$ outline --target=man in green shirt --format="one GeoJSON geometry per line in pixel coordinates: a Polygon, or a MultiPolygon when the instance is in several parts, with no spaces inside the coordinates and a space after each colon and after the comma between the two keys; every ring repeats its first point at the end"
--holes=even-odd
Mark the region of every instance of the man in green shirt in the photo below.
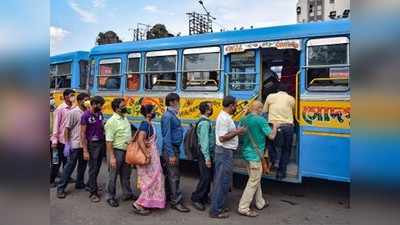
{"type": "Polygon", "coordinates": [[[201,114],[201,118],[198,122],[196,133],[198,138],[198,142],[200,147],[200,152],[198,162],[199,169],[200,175],[199,182],[195,190],[192,194],[191,198],[193,206],[197,209],[201,211],[205,211],[205,206],[209,201],[209,195],[212,177],[212,159],[211,155],[213,154],[215,145],[215,132],[213,128],[212,129],[212,124],[209,118],[213,113],[213,108],[211,102],[204,101],[200,103],[199,108],[201,114]]]}
{"type": "Polygon", "coordinates": [[[262,166],[259,154],[264,155],[265,144],[267,136],[271,141],[275,138],[277,130],[277,126],[274,124],[272,129],[270,128],[266,119],[261,116],[263,105],[260,101],[254,101],[250,107],[250,113],[240,120],[241,125],[248,128],[242,139],[242,147],[241,152],[243,159],[248,162],[248,170],[249,178],[245,189],[242,195],[239,205],[238,212],[243,215],[251,217],[258,216],[258,213],[250,209],[250,204],[255,196],[255,202],[256,208],[260,210],[268,206],[262,195],[261,183],[262,173],[262,166]]]}
{"type": "Polygon", "coordinates": [[[109,177],[107,189],[107,203],[112,207],[118,207],[119,204],[115,197],[116,195],[116,183],[117,177],[119,174],[123,193],[123,200],[133,200],[133,195],[130,182],[131,168],[125,161],[125,157],[127,146],[132,137],[131,132],[131,126],[129,120],[128,122],[126,103],[123,98],[115,98],[111,104],[114,113],[110,119],[105,123],[106,143],[107,151],[109,162],[109,177]]]}

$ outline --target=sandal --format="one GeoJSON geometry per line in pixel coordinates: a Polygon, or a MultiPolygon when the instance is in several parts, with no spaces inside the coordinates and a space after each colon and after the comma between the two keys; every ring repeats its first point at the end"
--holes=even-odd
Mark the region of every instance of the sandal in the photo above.
{"type": "Polygon", "coordinates": [[[131,205],[133,209],[133,211],[137,214],[144,216],[146,216],[150,214],[151,212],[151,211],[142,207],[138,206],[134,203],[131,204],[131,205]]]}
{"type": "Polygon", "coordinates": [[[107,203],[112,207],[118,207],[119,205],[119,203],[114,199],[111,198],[107,200],[107,203]]]}
{"type": "Polygon", "coordinates": [[[229,217],[229,214],[227,212],[224,212],[220,213],[216,215],[214,215],[210,214],[211,219],[212,218],[219,219],[224,219],[229,217]]]}
{"type": "Polygon", "coordinates": [[[256,212],[252,210],[250,210],[246,212],[242,212],[238,211],[240,215],[246,216],[249,217],[257,217],[259,214],[256,212]]]}
{"type": "Polygon", "coordinates": [[[90,194],[89,199],[90,197],[91,202],[95,203],[100,202],[100,198],[97,194],[93,193],[94,194],[90,194]]]}
{"type": "Polygon", "coordinates": [[[267,200],[264,205],[263,207],[259,208],[256,206],[254,207],[258,210],[262,210],[268,207],[269,207],[270,203],[268,200],[267,200]]]}

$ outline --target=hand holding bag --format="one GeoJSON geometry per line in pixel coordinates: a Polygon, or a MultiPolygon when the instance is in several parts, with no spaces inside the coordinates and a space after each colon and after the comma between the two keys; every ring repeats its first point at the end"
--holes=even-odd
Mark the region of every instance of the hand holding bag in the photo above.
{"type": "Polygon", "coordinates": [[[147,157],[146,153],[149,151],[146,149],[142,149],[139,144],[137,140],[139,131],[134,135],[132,142],[128,144],[125,158],[125,162],[128,164],[133,165],[140,165],[138,166],[148,165],[150,162],[150,157],[147,157]]]}

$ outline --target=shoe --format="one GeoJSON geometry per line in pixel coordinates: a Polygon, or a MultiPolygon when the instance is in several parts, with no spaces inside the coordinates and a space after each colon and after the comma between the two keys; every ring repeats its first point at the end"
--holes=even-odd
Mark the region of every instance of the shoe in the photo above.
{"type": "Polygon", "coordinates": [[[196,209],[200,211],[204,211],[206,209],[204,205],[205,204],[199,203],[201,202],[192,201],[192,206],[196,209]]]}
{"type": "Polygon", "coordinates": [[[117,202],[118,201],[112,198],[110,199],[108,199],[107,202],[111,207],[118,207],[119,205],[119,203],[117,202]]]}
{"type": "Polygon", "coordinates": [[[91,201],[91,202],[95,203],[100,202],[100,198],[98,194],[96,193],[91,193],[89,197],[91,201]]]}
{"type": "Polygon", "coordinates": [[[267,200],[264,205],[264,206],[260,208],[256,206],[255,207],[256,209],[260,211],[268,207],[269,207],[270,204],[268,200],[267,200]]]}
{"type": "Polygon", "coordinates": [[[131,204],[131,205],[133,209],[133,211],[137,214],[144,216],[146,216],[152,213],[151,212],[151,211],[142,207],[138,206],[134,203],[131,204]]]}
{"type": "Polygon", "coordinates": [[[211,213],[209,214],[210,218],[220,219],[224,219],[229,218],[229,214],[227,212],[223,212],[221,213],[216,215],[212,215],[211,213]]]}
{"type": "Polygon", "coordinates": [[[186,213],[190,212],[190,209],[185,206],[181,203],[178,204],[173,206],[172,207],[172,208],[180,212],[186,213]]]}
{"type": "Polygon", "coordinates": [[[57,192],[57,198],[62,199],[64,199],[66,197],[66,193],[64,191],[61,191],[57,192]]]}
{"type": "Polygon", "coordinates": [[[256,212],[252,210],[250,210],[246,212],[242,212],[238,211],[239,214],[244,216],[251,217],[257,217],[259,214],[256,212]]]}

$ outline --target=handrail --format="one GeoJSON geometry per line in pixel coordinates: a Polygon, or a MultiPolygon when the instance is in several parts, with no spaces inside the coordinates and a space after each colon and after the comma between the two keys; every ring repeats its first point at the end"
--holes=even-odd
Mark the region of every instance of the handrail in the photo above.
{"type": "Polygon", "coordinates": [[[323,81],[338,80],[348,80],[348,78],[341,77],[338,77],[334,78],[316,78],[312,79],[310,83],[308,84],[313,85],[311,84],[315,83],[315,81],[323,81]]]}
{"type": "Polygon", "coordinates": [[[295,92],[295,120],[299,123],[300,123],[299,112],[299,100],[300,102],[299,95],[299,78],[300,72],[299,70],[296,74],[296,82],[295,87],[296,85],[295,92]]]}

